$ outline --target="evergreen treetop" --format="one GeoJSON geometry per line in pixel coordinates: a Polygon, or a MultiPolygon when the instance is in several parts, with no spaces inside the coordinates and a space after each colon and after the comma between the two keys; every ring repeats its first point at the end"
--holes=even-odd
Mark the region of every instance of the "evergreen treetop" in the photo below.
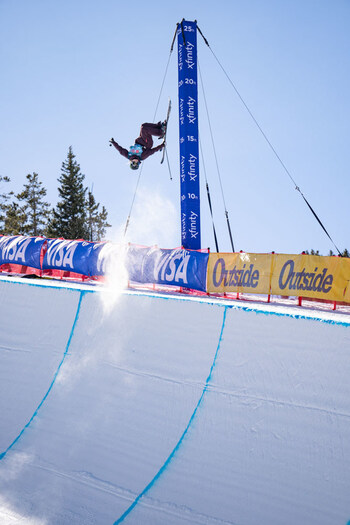
{"type": "Polygon", "coordinates": [[[88,230],[86,222],[86,189],[83,184],[85,177],[80,171],[80,167],[76,160],[70,145],[66,161],[62,162],[61,175],[58,179],[60,185],[58,189],[60,200],[53,211],[53,215],[48,228],[48,235],[52,237],[63,237],[66,239],[77,239],[81,238],[86,239],[88,236],[88,230]]]}
{"type": "Polygon", "coordinates": [[[104,237],[106,232],[106,228],[111,226],[107,221],[107,217],[108,213],[103,205],[102,210],[103,211],[99,212],[99,208],[100,204],[95,202],[95,198],[91,190],[88,192],[87,209],[87,214],[88,236],[87,240],[92,241],[101,241],[104,237]]]}
{"type": "Polygon", "coordinates": [[[9,200],[13,194],[13,192],[4,191],[4,184],[2,183],[9,183],[10,181],[9,177],[5,176],[0,176],[0,233],[4,233],[6,232],[5,225],[5,220],[7,211],[8,203],[9,200]]]}
{"type": "Polygon", "coordinates": [[[18,200],[24,202],[22,209],[26,216],[24,231],[26,234],[35,236],[44,235],[46,232],[47,222],[50,211],[50,207],[49,203],[43,200],[47,193],[47,191],[39,180],[37,173],[33,172],[33,174],[28,174],[26,178],[28,182],[24,186],[24,190],[16,196],[18,200]]]}

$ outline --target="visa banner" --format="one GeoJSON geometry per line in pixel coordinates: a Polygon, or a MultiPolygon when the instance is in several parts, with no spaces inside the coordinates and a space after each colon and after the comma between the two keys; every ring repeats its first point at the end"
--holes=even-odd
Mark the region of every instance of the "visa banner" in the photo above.
{"type": "Polygon", "coordinates": [[[94,243],[91,250],[89,258],[88,267],[88,275],[95,276],[103,276],[106,272],[106,255],[112,245],[111,243],[108,242],[104,243],[94,243]]]}
{"type": "Polygon", "coordinates": [[[42,248],[46,240],[40,237],[16,236],[0,236],[0,265],[9,263],[32,267],[33,268],[40,269],[40,256],[42,248]]]}
{"type": "Polygon", "coordinates": [[[85,241],[76,240],[48,239],[47,242],[47,250],[44,257],[42,269],[46,270],[53,269],[64,271],[68,271],[88,276],[89,274],[89,259],[92,248],[92,243],[85,241]]]}
{"type": "Polygon", "coordinates": [[[180,249],[161,249],[157,247],[147,247],[129,246],[126,261],[126,267],[128,271],[130,280],[142,283],[151,283],[184,287],[205,292],[206,288],[207,267],[209,254],[195,251],[180,249]]]}
{"type": "Polygon", "coordinates": [[[224,254],[209,254],[208,273],[208,293],[216,293],[235,292],[257,294],[265,294],[306,297],[322,299],[333,301],[350,301],[350,258],[305,255],[267,254],[256,254],[244,253],[224,254]]]}
{"type": "Polygon", "coordinates": [[[116,244],[109,242],[92,243],[92,248],[90,253],[88,266],[89,276],[101,276],[115,272],[124,271],[126,262],[126,255],[128,251],[128,245],[116,244]]]}

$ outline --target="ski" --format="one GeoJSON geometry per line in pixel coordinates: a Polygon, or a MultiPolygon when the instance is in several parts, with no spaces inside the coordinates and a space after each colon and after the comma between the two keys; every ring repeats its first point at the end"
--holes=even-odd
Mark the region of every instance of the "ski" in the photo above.
{"type": "Polygon", "coordinates": [[[168,122],[170,114],[171,108],[171,100],[169,99],[167,114],[165,122],[166,124],[164,136],[164,145],[162,157],[160,163],[162,164],[164,161],[166,150],[166,139],[168,122]]]}

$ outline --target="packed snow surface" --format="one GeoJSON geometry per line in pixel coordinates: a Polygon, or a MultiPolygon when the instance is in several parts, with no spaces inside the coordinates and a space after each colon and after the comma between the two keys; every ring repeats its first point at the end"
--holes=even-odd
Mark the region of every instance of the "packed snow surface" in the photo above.
{"type": "Polygon", "coordinates": [[[187,524],[346,525],[350,518],[350,312],[236,301],[130,291],[116,293],[103,287],[0,278],[0,324],[0,524],[131,524],[172,525],[187,524]]]}

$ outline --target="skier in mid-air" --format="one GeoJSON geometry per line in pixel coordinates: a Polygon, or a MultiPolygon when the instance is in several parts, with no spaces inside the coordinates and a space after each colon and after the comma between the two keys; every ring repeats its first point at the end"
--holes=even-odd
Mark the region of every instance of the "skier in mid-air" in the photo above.
{"type": "Polygon", "coordinates": [[[166,121],[162,122],[154,123],[142,123],[139,137],[135,139],[135,144],[129,148],[129,150],[122,147],[112,138],[110,142],[119,152],[123,156],[130,160],[130,168],[134,170],[138,169],[142,161],[144,160],[156,152],[162,150],[165,146],[164,142],[158,146],[152,148],[153,144],[153,140],[152,135],[163,139],[166,129],[166,121]]]}

